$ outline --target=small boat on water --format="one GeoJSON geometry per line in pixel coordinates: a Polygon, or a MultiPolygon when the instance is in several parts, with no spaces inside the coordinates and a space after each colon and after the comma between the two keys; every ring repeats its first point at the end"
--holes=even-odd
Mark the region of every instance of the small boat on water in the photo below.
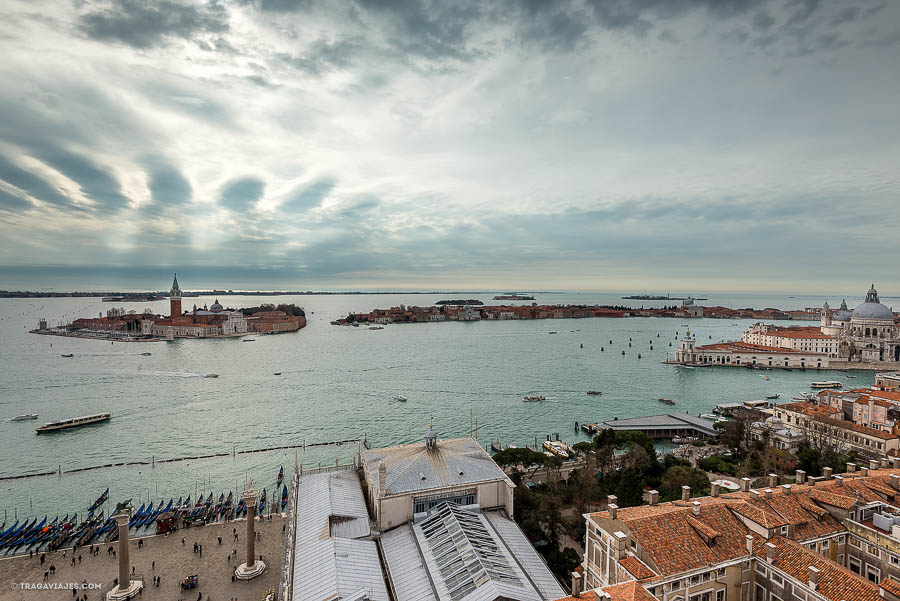
{"type": "Polygon", "coordinates": [[[542,446],[548,452],[558,457],[565,459],[569,458],[569,451],[567,445],[560,441],[544,441],[542,446]]]}
{"type": "Polygon", "coordinates": [[[149,352],[143,352],[139,354],[142,356],[151,356],[151,353],[149,352]]]}
{"type": "Polygon", "coordinates": [[[541,395],[539,395],[537,396],[524,396],[523,399],[525,401],[543,401],[547,398],[541,395]]]}
{"type": "Polygon", "coordinates": [[[281,466],[278,473],[277,479],[277,483],[280,484],[282,483],[284,476],[284,471],[283,466],[281,466]]]}
{"type": "Polygon", "coordinates": [[[61,354],[60,356],[64,358],[70,358],[74,357],[74,354],[61,354]]]}
{"type": "Polygon", "coordinates": [[[839,388],[843,385],[838,381],[815,381],[810,384],[810,387],[816,389],[826,389],[839,388]]]}
{"type": "Polygon", "coordinates": [[[256,340],[253,338],[246,338],[241,341],[243,342],[251,342],[256,340]]]}
{"type": "Polygon", "coordinates": [[[74,428],[96,423],[107,421],[111,419],[111,413],[100,413],[97,414],[50,422],[36,429],[36,433],[43,433],[66,429],[74,428]]]}
{"type": "Polygon", "coordinates": [[[600,391],[591,390],[586,392],[587,395],[600,395],[603,393],[600,391]]]}
{"type": "Polygon", "coordinates": [[[39,414],[34,413],[25,414],[16,416],[10,419],[10,421],[20,421],[33,420],[38,418],[39,414]]]}
{"type": "Polygon", "coordinates": [[[373,326],[368,328],[370,330],[382,330],[385,328],[381,326],[373,326]]]}
{"type": "Polygon", "coordinates": [[[107,499],[109,494],[109,488],[107,488],[88,509],[88,511],[93,511],[100,507],[107,499]]]}
{"type": "Polygon", "coordinates": [[[659,402],[671,405],[675,405],[676,404],[674,400],[670,398],[660,397],[658,400],[659,402]]]}
{"type": "Polygon", "coordinates": [[[206,374],[202,377],[209,378],[217,378],[219,377],[218,374],[214,373],[209,373],[211,374],[206,374]]]}
{"type": "Polygon", "coordinates": [[[398,394],[393,397],[396,401],[404,402],[408,401],[408,398],[402,395],[398,394]]]}
{"type": "Polygon", "coordinates": [[[278,376],[282,375],[282,372],[274,372],[274,375],[278,376]]]}
{"type": "Polygon", "coordinates": [[[769,400],[774,400],[780,398],[780,394],[776,394],[778,393],[771,395],[767,395],[765,398],[769,400]]]}
{"type": "Polygon", "coordinates": [[[848,378],[855,378],[858,376],[852,375],[848,375],[844,377],[848,378]]]}
{"type": "Polygon", "coordinates": [[[281,507],[283,508],[287,504],[288,496],[286,485],[283,486],[281,501],[281,507]]]}
{"type": "Polygon", "coordinates": [[[557,334],[557,331],[550,331],[549,334],[557,334]]]}

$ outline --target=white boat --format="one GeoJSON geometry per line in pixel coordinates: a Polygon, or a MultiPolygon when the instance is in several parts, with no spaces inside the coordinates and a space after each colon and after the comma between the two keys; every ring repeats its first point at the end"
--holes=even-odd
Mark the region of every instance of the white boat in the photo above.
{"type": "Polygon", "coordinates": [[[36,429],[37,433],[48,432],[72,428],[110,420],[111,416],[110,412],[91,415],[50,422],[36,429]]]}
{"type": "Polygon", "coordinates": [[[39,414],[33,413],[25,414],[16,416],[10,419],[10,421],[21,421],[32,420],[37,419],[39,414]]]}
{"type": "Polygon", "coordinates": [[[837,381],[818,381],[810,383],[810,388],[821,389],[839,388],[842,386],[841,382],[837,381]]]}
{"type": "Polygon", "coordinates": [[[543,448],[551,454],[564,459],[569,458],[569,451],[567,445],[560,441],[543,441],[543,448]]]}
{"type": "Polygon", "coordinates": [[[393,397],[395,401],[396,400],[401,402],[405,402],[409,399],[407,397],[398,394],[393,397]]]}

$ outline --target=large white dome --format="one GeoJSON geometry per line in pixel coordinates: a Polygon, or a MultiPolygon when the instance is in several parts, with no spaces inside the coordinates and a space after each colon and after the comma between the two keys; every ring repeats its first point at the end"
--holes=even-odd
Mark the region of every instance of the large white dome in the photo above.
{"type": "Polygon", "coordinates": [[[879,301],[878,294],[873,285],[867,293],[865,302],[856,307],[852,313],[852,319],[881,320],[893,322],[893,312],[879,301]]]}

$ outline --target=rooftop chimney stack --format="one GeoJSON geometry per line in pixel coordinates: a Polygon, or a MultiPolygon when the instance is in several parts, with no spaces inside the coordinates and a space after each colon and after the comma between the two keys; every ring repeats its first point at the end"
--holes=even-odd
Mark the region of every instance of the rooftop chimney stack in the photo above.
{"type": "Polygon", "coordinates": [[[857,464],[852,462],[849,462],[845,465],[847,465],[847,471],[848,473],[852,473],[856,472],[857,468],[857,464]]]}
{"type": "Polygon", "coordinates": [[[582,591],[582,576],[576,570],[571,573],[571,581],[572,583],[571,588],[573,597],[579,597],[582,591]]]}
{"type": "Polygon", "coordinates": [[[649,498],[649,504],[652,505],[657,505],[659,501],[659,492],[656,490],[652,490],[648,492],[649,498]]]}
{"type": "Polygon", "coordinates": [[[698,501],[693,501],[692,504],[692,513],[695,517],[700,515],[701,507],[701,503],[698,501]]]}
{"type": "Polygon", "coordinates": [[[610,503],[609,505],[608,503],[608,508],[610,519],[615,520],[617,519],[617,513],[618,507],[615,503],[610,503]]]}
{"type": "Polygon", "coordinates": [[[747,477],[742,477],[740,483],[740,490],[743,492],[748,492],[750,489],[751,479],[747,477]]]}
{"type": "Polygon", "coordinates": [[[770,500],[773,496],[773,492],[774,492],[772,488],[767,488],[764,490],[765,498],[770,500]]]}
{"type": "Polygon", "coordinates": [[[745,536],[745,546],[748,554],[752,556],[753,553],[752,549],[753,545],[753,536],[749,534],[745,536]]]}
{"type": "Polygon", "coordinates": [[[715,482],[711,484],[711,496],[714,497],[718,497],[720,493],[720,486],[719,484],[715,482]]]}
{"type": "Polygon", "coordinates": [[[792,485],[790,484],[785,484],[782,486],[783,492],[786,496],[791,494],[792,485]]]}
{"type": "Polygon", "coordinates": [[[886,457],[882,457],[880,460],[880,467],[883,468],[888,468],[890,465],[890,460],[886,457]]]}
{"type": "Polygon", "coordinates": [[[834,476],[837,486],[842,486],[844,482],[844,476],[838,474],[834,476]]]}
{"type": "Polygon", "coordinates": [[[778,483],[778,475],[775,473],[769,473],[768,475],[767,482],[767,486],[770,488],[774,488],[778,483]]]}
{"type": "Polygon", "coordinates": [[[900,469],[900,457],[891,457],[891,461],[893,469],[900,469]]]}
{"type": "Polygon", "coordinates": [[[607,499],[607,503],[608,505],[612,505],[617,503],[617,496],[615,495],[608,495],[607,499]]]}
{"type": "Polygon", "coordinates": [[[803,470],[796,470],[795,475],[797,484],[804,484],[806,480],[806,472],[803,470]]]}
{"type": "Polygon", "coordinates": [[[682,487],[682,501],[687,501],[690,499],[691,495],[691,490],[690,486],[684,485],[682,487]]]}
{"type": "Polygon", "coordinates": [[[830,480],[832,476],[833,470],[831,467],[824,467],[823,470],[823,479],[826,480],[830,480]]]}
{"type": "Polygon", "coordinates": [[[868,476],[869,468],[864,466],[860,468],[861,477],[866,477],[868,476]]]}
{"type": "Polygon", "coordinates": [[[768,563],[773,563],[775,559],[775,555],[777,548],[773,543],[766,543],[765,547],[766,551],[766,558],[768,563]]]}
{"type": "Polygon", "coordinates": [[[890,484],[893,489],[900,491],[900,475],[894,474],[893,473],[890,477],[890,484]]]}
{"type": "Polygon", "coordinates": [[[822,571],[814,566],[808,566],[808,583],[809,587],[813,590],[817,590],[819,576],[822,571]]]}
{"type": "Polygon", "coordinates": [[[870,470],[875,470],[879,469],[881,463],[877,460],[873,459],[869,461],[869,466],[870,470]]]}

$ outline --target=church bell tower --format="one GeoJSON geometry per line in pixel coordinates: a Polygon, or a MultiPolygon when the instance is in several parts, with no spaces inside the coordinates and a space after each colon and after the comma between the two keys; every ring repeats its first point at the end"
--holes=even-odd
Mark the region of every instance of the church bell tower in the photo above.
{"type": "Polygon", "coordinates": [[[174,318],[182,315],[182,310],[181,306],[182,294],[177,281],[177,272],[174,278],[172,287],[170,291],[170,317],[174,318]]]}

